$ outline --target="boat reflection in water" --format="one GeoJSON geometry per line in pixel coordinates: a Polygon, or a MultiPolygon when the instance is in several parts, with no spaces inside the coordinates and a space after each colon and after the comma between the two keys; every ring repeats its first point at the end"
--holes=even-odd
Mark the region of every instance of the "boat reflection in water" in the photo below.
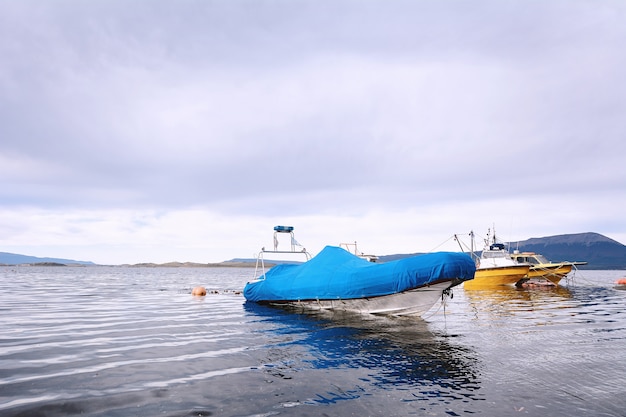
{"type": "Polygon", "coordinates": [[[387,397],[398,397],[394,401],[422,401],[428,398],[431,403],[441,405],[460,399],[469,402],[480,397],[478,375],[479,361],[475,352],[443,334],[437,334],[428,329],[428,323],[419,318],[380,316],[342,312],[321,311],[317,312],[297,313],[278,307],[263,306],[247,302],[245,306],[247,313],[258,316],[263,337],[269,338],[264,369],[272,375],[297,379],[297,373],[306,372],[307,395],[303,402],[312,405],[368,397],[378,390],[388,391],[387,397]]]}
{"type": "Polygon", "coordinates": [[[510,287],[491,288],[479,290],[465,291],[464,296],[468,301],[467,305],[474,312],[477,317],[488,316],[483,318],[495,319],[512,316],[526,316],[533,321],[544,322],[550,318],[550,311],[571,307],[572,292],[569,288],[561,286],[538,286],[530,288],[510,287]]]}

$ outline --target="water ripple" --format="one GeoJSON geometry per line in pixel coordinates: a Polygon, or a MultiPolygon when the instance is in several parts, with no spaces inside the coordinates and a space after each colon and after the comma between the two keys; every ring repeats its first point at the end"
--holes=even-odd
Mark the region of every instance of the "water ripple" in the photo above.
{"type": "Polygon", "coordinates": [[[77,414],[96,416],[160,415],[175,417],[198,415],[265,416],[278,415],[452,415],[479,414],[483,417],[513,414],[564,416],[576,415],[621,416],[626,404],[626,367],[621,354],[626,348],[626,291],[617,291],[612,284],[620,270],[589,273],[586,280],[551,289],[490,291],[478,292],[455,288],[455,297],[431,313],[428,320],[381,318],[343,314],[301,314],[245,303],[239,292],[251,273],[250,269],[214,268],[136,268],[102,267],[70,268],[0,267],[0,414],[8,416],[61,416],[77,414]],[[206,297],[191,297],[191,289],[198,284],[213,289],[206,297]]]}

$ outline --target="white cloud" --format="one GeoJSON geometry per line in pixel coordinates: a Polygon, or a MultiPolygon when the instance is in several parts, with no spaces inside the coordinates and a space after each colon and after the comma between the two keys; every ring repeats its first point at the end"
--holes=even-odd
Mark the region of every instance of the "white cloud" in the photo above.
{"type": "Polygon", "coordinates": [[[180,3],[175,7],[166,2],[67,2],[55,7],[31,1],[0,5],[0,50],[6,58],[0,65],[0,209],[11,221],[2,221],[2,245],[22,250],[69,251],[103,263],[180,259],[212,262],[241,255],[243,245],[225,231],[228,224],[240,240],[288,220],[311,237],[312,248],[351,239],[379,254],[428,250],[452,234],[501,224],[519,238],[592,230],[619,239],[624,229],[618,207],[623,206],[626,172],[621,155],[625,88],[622,79],[626,58],[623,48],[625,6],[617,1],[592,6],[584,2],[517,4],[486,1],[465,5],[447,2],[240,2],[180,3]]]}

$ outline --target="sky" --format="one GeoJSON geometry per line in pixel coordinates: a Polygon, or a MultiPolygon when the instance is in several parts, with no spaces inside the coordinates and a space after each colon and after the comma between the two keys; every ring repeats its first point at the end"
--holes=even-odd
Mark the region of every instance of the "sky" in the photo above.
{"type": "Polygon", "coordinates": [[[151,0],[0,0],[0,251],[45,257],[59,257],[105,264],[181,261],[208,263],[255,256],[261,247],[271,248],[274,225],[293,225],[296,239],[314,255],[328,245],[357,241],[361,251],[382,255],[460,249],[453,234],[469,244],[469,231],[475,231],[479,245],[491,227],[505,241],[593,231],[626,244],[626,2],[619,0],[151,0]]]}

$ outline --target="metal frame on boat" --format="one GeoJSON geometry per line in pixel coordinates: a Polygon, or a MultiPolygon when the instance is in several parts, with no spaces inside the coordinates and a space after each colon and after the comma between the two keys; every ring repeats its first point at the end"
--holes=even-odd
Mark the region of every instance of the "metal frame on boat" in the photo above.
{"type": "Polygon", "coordinates": [[[257,256],[255,268],[255,277],[258,277],[259,264],[260,264],[262,273],[259,279],[265,279],[265,261],[264,254],[288,255],[295,254],[300,255],[304,255],[305,260],[300,262],[305,262],[311,259],[311,255],[303,246],[301,250],[296,251],[296,247],[301,247],[295,238],[294,233],[294,227],[290,226],[283,226],[279,225],[274,227],[273,246],[274,250],[266,250],[264,246],[257,256]],[[290,250],[286,251],[282,251],[278,250],[279,242],[279,235],[289,234],[290,238],[290,250]]]}

